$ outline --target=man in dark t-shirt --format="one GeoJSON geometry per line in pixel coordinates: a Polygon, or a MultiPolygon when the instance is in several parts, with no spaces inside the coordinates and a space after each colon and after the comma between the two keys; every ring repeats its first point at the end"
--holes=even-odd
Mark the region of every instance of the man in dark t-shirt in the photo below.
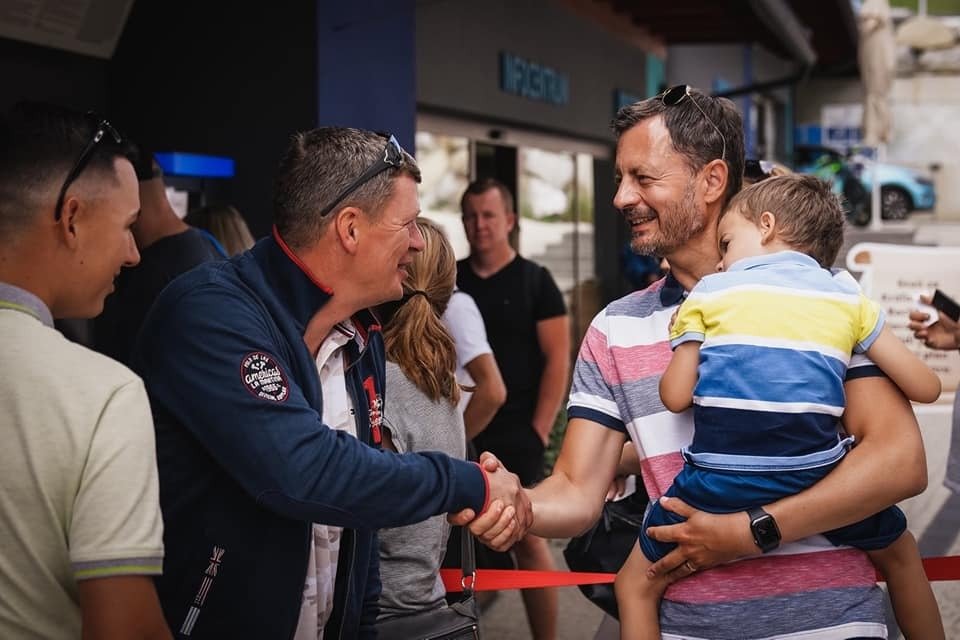
{"type": "Polygon", "coordinates": [[[103,313],[94,320],[93,349],[128,365],[135,340],[148,311],[163,288],[179,275],[204,262],[226,258],[226,254],[215,239],[207,232],[189,226],[180,219],[167,199],[162,170],[150,154],[143,152],[135,168],[139,182],[141,210],[132,230],[141,258],[138,266],[123,270],[115,282],[116,291],[106,299],[103,313]]]}
{"type": "Polygon", "coordinates": [[[538,425],[535,421],[546,359],[540,344],[538,322],[554,319],[562,320],[556,324],[566,324],[566,310],[562,295],[548,270],[516,254],[505,267],[486,278],[479,276],[471,267],[469,257],[458,263],[458,288],[473,296],[483,317],[488,339],[508,390],[506,401],[486,429],[473,440],[479,451],[489,450],[497,454],[508,468],[520,476],[526,486],[542,479],[543,454],[557,411],[555,406],[538,425]]]}
{"type": "MultiPolygon", "coordinates": [[[[528,487],[542,479],[544,451],[561,404],[568,392],[570,356],[569,322],[562,295],[548,270],[518,255],[509,242],[509,235],[516,223],[513,198],[506,186],[496,180],[486,179],[470,184],[461,200],[462,219],[471,250],[470,256],[458,263],[457,287],[473,297],[483,318],[488,339],[507,388],[507,399],[487,428],[473,440],[478,452],[491,451],[528,487]]],[[[523,591],[524,602],[534,638],[556,638],[557,600],[555,588],[523,591]]],[[[528,570],[555,570],[545,539],[528,535],[514,546],[518,568],[528,570]]]]}

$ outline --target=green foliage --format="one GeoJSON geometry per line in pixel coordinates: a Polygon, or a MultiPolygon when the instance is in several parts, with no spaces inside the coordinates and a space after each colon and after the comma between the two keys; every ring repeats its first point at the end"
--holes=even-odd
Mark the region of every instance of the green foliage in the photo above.
{"type": "MultiPolygon", "coordinates": [[[[953,16],[960,15],[960,0],[928,0],[927,5],[927,9],[928,15],[932,15],[953,16]]],[[[914,12],[918,11],[919,0],[890,0],[890,7],[900,7],[909,9],[914,12]]]]}

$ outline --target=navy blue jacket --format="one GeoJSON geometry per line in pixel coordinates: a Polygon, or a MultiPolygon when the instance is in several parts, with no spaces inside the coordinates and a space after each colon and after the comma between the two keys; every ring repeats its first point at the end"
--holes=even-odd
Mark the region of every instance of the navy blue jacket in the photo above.
{"type": "Polygon", "coordinates": [[[312,522],[344,527],[332,616],[325,628],[325,639],[373,637],[379,583],[376,529],[412,524],[433,515],[470,508],[480,511],[486,500],[485,480],[477,465],[435,453],[398,455],[378,448],[385,375],[383,340],[373,315],[364,311],[353,319],[366,339],[362,353],[352,341],[348,346],[347,387],[357,414],[357,439],[322,425],[322,396],[316,364],[302,338],[308,321],[335,293],[314,281],[277,237],[261,240],[252,250],[227,262],[205,264],[182,276],[165,289],[147,317],[135,350],[134,365],[145,380],[155,414],[165,549],[164,572],[157,585],[165,616],[177,638],[291,638],[296,629],[307,567],[312,522]]]}

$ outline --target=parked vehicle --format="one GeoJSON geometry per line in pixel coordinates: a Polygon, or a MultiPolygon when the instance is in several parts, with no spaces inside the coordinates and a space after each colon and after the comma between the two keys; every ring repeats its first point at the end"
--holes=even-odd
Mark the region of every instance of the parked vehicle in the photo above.
{"type": "MultiPolygon", "coordinates": [[[[877,163],[876,170],[881,188],[881,210],[883,219],[903,219],[911,212],[917,210],[932,210],[936,202],[935,186],[932,179],[913,169],[887,163],[877,163]]],[[[871,192],[874,172],[872,159],[854,155],[852,159],[856,166],[860,168],[860,178],[867,190],[871,192]]]]}
{"type": "MultiPolygon", "coordinates": [[[[880,184],[881,202],[881,214],[883,219],[897,220],[904,219],[914,210],[931,210],[935,207],[936,197],[933,181],[928,177],[913,169],[889,163],[877,163],[876,170],[880,184]]],[[[867,220],[869,220],[869,194],[871,193],[875,161],[863,155],[855,155],[848,157],[829,147],[810,145],[798,145],[795,150],[795,169],[800,172],[817,174],[824,166],[840,163],[846,165],[851,173],[858,178],[867,195],[867,220]]]]}
{"type": "Polygon", "coordinates": [[[847,218],[853,225],[862,226],[868,224],[871,216],[870,201],[870,193],[852,168],[839,153],[826,147],[796,146],[795,151],[795,168],[797,172],[812,174],[832,184],[834,192],[843,196],[847,218]]]}

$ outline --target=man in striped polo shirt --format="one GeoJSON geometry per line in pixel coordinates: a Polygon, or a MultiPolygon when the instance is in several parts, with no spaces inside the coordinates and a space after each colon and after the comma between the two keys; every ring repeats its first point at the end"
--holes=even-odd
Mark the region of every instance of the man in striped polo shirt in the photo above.
{"type": "MultiPolygon", "coordinates": [[[[718,262],[717,223],[724,205],[740,188],[743,165],[742,121],[733,104],[682,86],[622,109],[613,123],[618,139],[616,164],[619,186],[614,202],[630,226],[633,250],[667,257],[671,274],[651,287],[611,303],[593,321],[580,350],[568,406],[570,422],[554,474],[531,492],[535,519],[532,533],[550,537],[571,536],[587,528],[598,517],[609,483],[631,456],[637,461],[650,498],[659,499],[682,466],[681,449],[690,444],[693,432],[692,413],[671,414],[661,403],[657,384],[671,357],[668,335],[669,319],[685,295],[701,277],[715,271],[718,262]],[[624,449],[627,436],[634,442],[624,449]]],[[[652,530],[653,538],[680,544],[652,568],[676,583],[668,589],[661,607],[661,627],[664,639],[762,639],[847,640],[855,638],[885,638],[881,591],[876,587],[874,567],[860,550],[834,547],[818,534],[856,521],[923,490],[926,482],[924,451],[912,409],[897,389],[868,362],[853,359],[847,375],[845,428],[859,443],[829,475],[809,490],[765,506],[762,517],[751,519],[746,512],[718,515],[698,511],[675,498],[664,501],[664,507],[689,519],[684,523],[652,530]],[[745,556],[758,556],[763,555],[696,573],[745,556]]]]}

